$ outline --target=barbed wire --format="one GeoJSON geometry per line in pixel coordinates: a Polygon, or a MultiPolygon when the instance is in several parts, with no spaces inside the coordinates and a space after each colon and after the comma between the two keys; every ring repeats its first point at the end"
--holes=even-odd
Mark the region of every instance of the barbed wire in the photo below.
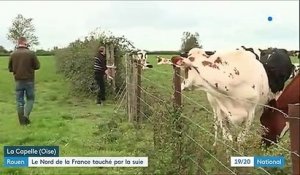
{"type": "MultiPolygon", "coordinates": [[[[125,85],[126,81],[125,79],[122,84],[119,89],[119,90],[116,95],[114,99],[117,99],[117,98],[120,94],[121,90],[123,94],[124,89],[127,89],[125,87],[126,83],[125,85]]],[[[119,100],[120,99],[118,99],[118,100],[119,100]]]]}
{"type": "MultiPolygon", "coordinates": [[[[290,116],[279,109],[272,106],[256,102],[252,102],[251,100],[238,98],[234,96],[226,95],[227,94],[219,93],[222,95],[233,99],[237,101],[243,101],[258,105],[262,107],[264,107],[275,110],[280,113],[286,118],[291,118],[300,120],[300,118],[294,117],[290,117],[290,116]]],[[[167,72],[163,72],[153,69],[151,69],[151,71],[167,74],[168,74],[167,72]]],[[[202,104],[201,107],[209,112],[202,104]]],[[[180,75],[178,75],[178,76],[183,79],[185,78],[180,75]]],[[[148,79],[147,79],[144,77],[146,80],[150,80],[148,79]]],[[[141,65],[140,63],[139,65],[141,65]]]]}
{"type": "MultiPolygon", "coordinates": [[[[211,133],[203,127],[189,118],[182,114],[182,117],[188,120],[196,126],[198,127],[207,133],[212,137],[215,138],[214,134],[211,133]]],[[[232,150],[241,156],[245,156],[242,154],[234,148],[231,146],[225,143],[222,139],[216,138],[216,140],[220,142],[224,145],[232,150]]],[[[260,169],[270,175],[272,175],[269,172],[264,169],[260,167],[258,168],[260,169]]]]}
{"type": "MultiPolygon", "coordinates": [[[[212,135],[213,138],[214,136],[215,135],[211,133],[204,128],[202,127],[201,126],[190,119],[187,117],[185,116],[183,117],[191,121],[203,130],[211,135],[212,135]]],[[[217,140],[221,140],[222,143],[227,147],[231,149],[240,155],[243,156],[243,155],[231,146],[227,144],[223,141],[222,140],[217,138],[217,140]]],[[[160,98],[155,96],[149,92],[147,92],[147,91],[143,89],[143,91],[151,95],[152,97],[153,95],[155,99],[160,99],[161,101],[165,101],[161,99],[160,98]]],[[[147,103],[141,98],[139,99],[146,104],[153,110],[155,110],[151,105],[147,103]]],[[[264,169],[260,167],[259,169],[260,169],[266,173],[270,175],[270,173],[269,173],[264,169]]],[[[162,118],[166,119],[165,117],[162,118]]]]}
{"type": "Polygon", "coordinates": [[[237,174],[225,165],[217,158],[213,155],[200,144],[196,141],[190,136],[187,134],[185,134],[186,136],[196,144],[203,150],[213,158],[226,169],[232,173],[233,174],[237,174]]]}
{"type": "Polygon", "coordinates": [[[207,172],[200,166],[199,166],[197,162],[189,156],[188,158],[199,168],[200,168],[202,172],[203,172],[207,175],[209,175],[208,172],[207,172]]]}
{"type": "MultiPolygon", "coordinates": [[[[245,99],[242,99],[232,95],[222,94],[220,94],[237,101],[242,101],[250,103],[257,105],[261,107],[269,108],[277,111],[282,114],[286,118],[295,118],[300,119],[296,117],[291,117],[287,114],[276,108],[269,105],[253,102],[249,100],[245,99]]],[[[199,106],[207,112],[211,114],[214,114],[214,112],[208,109],[204,106],[198,102],[187,96],[181,92],[179,92],[181,95],[190,101],[199,106]]],[[[283,150],[286,152],[294,154],[299,157],[299,154],[295,153],[297,152],[292,152],[289,150],[272,141],[268,139],[265,139],[276,145],[282,150],[283,150]]],[[[150,96],[163,102],[164,100],[155,96],[151,93],[139,86],[142,90],[150,96]]],[[[221,141],[226,147],[231,149],[235,152],[242,156],[242,154],[238,151],[221,140],[221,141]]],[[[197,126],[203,130],[205,130],[210,136],[214,137],[214,134],[213,134],[208,131],[203,127],[201,128],[198,124],[191,120],[189,121],[192,121],[197,126]]],[[[170,91],[170,89],[166,88],[166,87],[156,83],[155,86],[157,86],[168,91],[170,91]]],[[[170,73],[159,71],[152,69],[152,71],[162,74],[169,74],[170,73]]],[[[154,84],[153,80],[151,80],[141,75],[142,78],[153,84],[154,84]]],[[[262,168],[258,168],[260,169],[265,172],[265,173],[270,174],[269,172],[262,168]]],[[[253,133],[249,132],[251,134],[257,135],[257,133],[253,133]]],[[[244,128],[240,126],[236,126],[239,127],[244,129],[244,128]]],[[[189,138],[193,139],[194,141],[196,140],[191,137],[189,138]]],[[[217,138],[217,139],[220,143],[220,139],[217,138]]],[[[151,108],[152,108],[152,106],[148,104],[151,108]]],[[[184,117],[188,119],[190,118],[186,117],[184,117]]],[[[180,78],[183,78],[181,75],[180,78]]],[[[203,147],[201,144],[199,145],[203,147]]],[[[199,144],[198,142],[197,146],[199,144]]],[[[209,156],[214,156],[212,155],[211,155],[209,156]]]]}

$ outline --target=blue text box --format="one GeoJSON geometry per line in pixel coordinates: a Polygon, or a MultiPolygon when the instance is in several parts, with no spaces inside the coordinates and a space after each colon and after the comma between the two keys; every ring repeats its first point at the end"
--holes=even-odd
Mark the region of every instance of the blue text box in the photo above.
{"type": "Polygon", "coordinates": [[[4,167],[28,167],[28,157],[5,157],[4,160],[4,167]]]}
{"type": "Polygon", "coordinates": [[[254,159],[254,167],[278,167],[280,168],[284,167],[285,163],[285,158],[282,156],[255,156],[254,159]]]}
{"type": "Polygon", "coordinates": [[[57,146],[4,146],[4,157],[59,157],[59,147],[57,146]]]}

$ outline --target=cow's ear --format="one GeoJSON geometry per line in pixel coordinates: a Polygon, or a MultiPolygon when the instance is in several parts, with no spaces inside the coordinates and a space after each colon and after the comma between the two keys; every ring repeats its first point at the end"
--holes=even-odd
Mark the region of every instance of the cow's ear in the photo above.
{"type": "Polygon", "coordinates": [[[184,59],[182,57],[178,56],[173,56],[171,59],[172,63],[176,65],[180,62],[178,61],[182,61],[184,59]]]}

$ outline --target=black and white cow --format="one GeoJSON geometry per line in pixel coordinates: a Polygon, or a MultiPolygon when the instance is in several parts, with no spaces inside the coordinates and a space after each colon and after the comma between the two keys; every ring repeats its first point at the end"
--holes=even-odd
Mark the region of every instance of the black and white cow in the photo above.
{"type": "Polygon", "coordinates": [[[137,53],[138,58],[137,59],[141,60],[142,69],[146,69],[153,68],[153,65],[149,64],[149,62],[147,62],[148,56],[146,51],[144,50],[139,50],[137,53]]]}
{"type": "Polygon", "coordinates": [[[282,91],[284,87],[285,83],[289,78],[291,75],[293,71],[293,65],[286,49],[270,48],[262,50],[262,49],[247,48],[244,46],[240,46],[245,50],[251,52],[255,55],[256,59],[260,61],[263,65],[267,74],[270,88],[273,93],[276,94],[282,91]]]}

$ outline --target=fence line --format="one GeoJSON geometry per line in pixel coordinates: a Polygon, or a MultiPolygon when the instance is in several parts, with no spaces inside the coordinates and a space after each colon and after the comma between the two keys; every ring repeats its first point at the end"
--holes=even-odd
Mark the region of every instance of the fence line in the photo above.
{"type": "Polygon", "coordinates": [[[212,157],[220,164],[229,171],[233,174],[237,174],[231,170],[218,159],[207,150],[200,144],[187,134],[185,135],[190,139],[196,144],[203,150],[212,157]]]}
{"type": "Polygon", "coordinates": [[[207,172],[200,166],[198,164],[195,160],[190,157],[189,158],[197,167],[201,169],[201,171],[205,173],[207,175],[209,175],[208,172],[207,172]]]}
{"type": "MultiPolygon", "coordinates": [[[[152,112],[159,112],[142,98],[142,93],[154,99],[158,102],[167,103],[167,101],[155,95],[147,90],[141,86],[141,80],[145,80],[157,87],[166,90],[168,92],[173,90],[166,87],[154,82],[148,78],[142,75],[141,69],[141,64],[139,60],[135,62],[131,56],[127,55],[126,59],[128,64],[125,65],[129,66],[126,69],[126,92],[123,94],[126,94],[128,104],[127,108],[133,109],[136,116],[140,115],[140,114],[147,118],[152,124],[150,117],[140,110],[138,106],[141,102],[150,108],[152,112]]],[[[175,66],[175,77],[173,77],[174,84],[173,89],[174,94],[172,98],[176,99],[174,103],[174,107],[181,107],[181,96],[205,110],[209,114],[215,115],[213,111],[210,110],[203,105],[191,98],[181,92],[181,86],[179,89],[180,83],[178,86],[178,79],[185,78],[180,75],[179,68],[175,66]],[[177,81],[177,83],[174,82],[177,81]]],[[[241,99],[235,96],[222,94],[221,95],[234,100],[242,101],[255,104],[258,106],[272,109],[277,111],[284,115],[285,118],[291,119],[295,119],[299,120],[299,117],[294,117],[284,113],[278,109],[268,105],[253,102],[249,100],[245,99],[241,99]]],[[[231,173],[237,174],[225,165],[212,154],[207,150],[193,138],[189,135],[185,133],[185,136],[195,143],[197,145],[204,151],[209,154],[209,156],[213,158],[231,173]]],[[[204,127],[203,127],[184,115],[180,113],[180,117],[175,120],[178,121],[182,117],[188,120],[188,121],[207,133],[206,135],[208,135],[214,138],[216,136],[204,127]]],[[[222,139],[216,138],[216,141],[220,142],[225,145],[226,149],[230,149],[242,156],[244,156],[241,153],[231,146],[225,143],[222,139]]],[[[295,151],[291,151],[281,146],[277,143],[271,142],[274,143],[279,149],[299,157],[299,154],[295,151]]],[[[181,124],[179,126],[177,121],[174,126],[179,129],[178,133],[176,137],[182,137],[181,124]]],[[[155,72],[162,74],[170,75],[170,73],[153,69],[149,70],[155,72]]],[[[209,174],[191,158],[188,158],[196,165],[206,174],[209,174]]],[[[263,168],[258,168],[267,174],[271,174],[263,168]]],[[[258,135],[253,131],[249,131],[250,135],[258,135]]],[[[120,94],[121,98],[118,98],[123,100],[122,93],[120,94]]],[[[241,125],[236,127],[244,129],[241,125]]],[[[128,114],[129,113],[133,112],[127,109],[127,110],[128,114]]],[[[181,170],[182,166],[178,168],[181,170]]],[[[163,116],[164,120],[166,118],[163,116]]],[[[179,145],[179,150],[181,146],[179,145]]],[[[179,151],[181,155],[182,152],[179,151]]],[[[180,144],[179,141],[177,144],[180,144]]],[[[122,100],[120,104],[122,104],[122,100]]]]}
{"type": "MultiPolygon", "coordinates": [[[[214,115],[214,112],[209,110],[204,106],[192,99],[180,92],[179,92],[180,94],[192,102],[196,104],[201,107],[201,108],[206,110],[207,112],[214,115]]],[[[276,145],[286,152],[292,153],[291,152],[291,151],[270,140],[265,138],[267,140],[271,142],[275,145],[276,145]]],[[[144,77],[142,78],[148,81],[148,82],[153,83],[150,79],[144,77]]],[[[167,90],[167,88],[158,84],[157,86],[158,86],[163,89],[167,90]]],[[[153,96],[152,94],[148,92],[142,88],[140,88],[149,95],[153,96]]],[[[157,99],[161,101],[162,101],[166,102],[165,101],[161,99],[156,97],[155,95],[154,97],[157,99]]],[[[250,133],[254,135],[255,135],[257,134],[252,131],[247,132],[250,133]]],[[[241,129],[243,129],[243,127],[239,126],[235,126],[241,129]]],[[[271,108],[274,108],[270,106],[266,105],[263,105],[271,108]]],[[[295,153],[296,156],[299,156],[299,154],[295,153]]],[[[281,111],[279,110],[275,108],[278,111],[281,111]]],[[[176,92],[178,92],[177,90],[176,92]]],[[[228,97],[230,97],[229,95],[228,97]]]]}

